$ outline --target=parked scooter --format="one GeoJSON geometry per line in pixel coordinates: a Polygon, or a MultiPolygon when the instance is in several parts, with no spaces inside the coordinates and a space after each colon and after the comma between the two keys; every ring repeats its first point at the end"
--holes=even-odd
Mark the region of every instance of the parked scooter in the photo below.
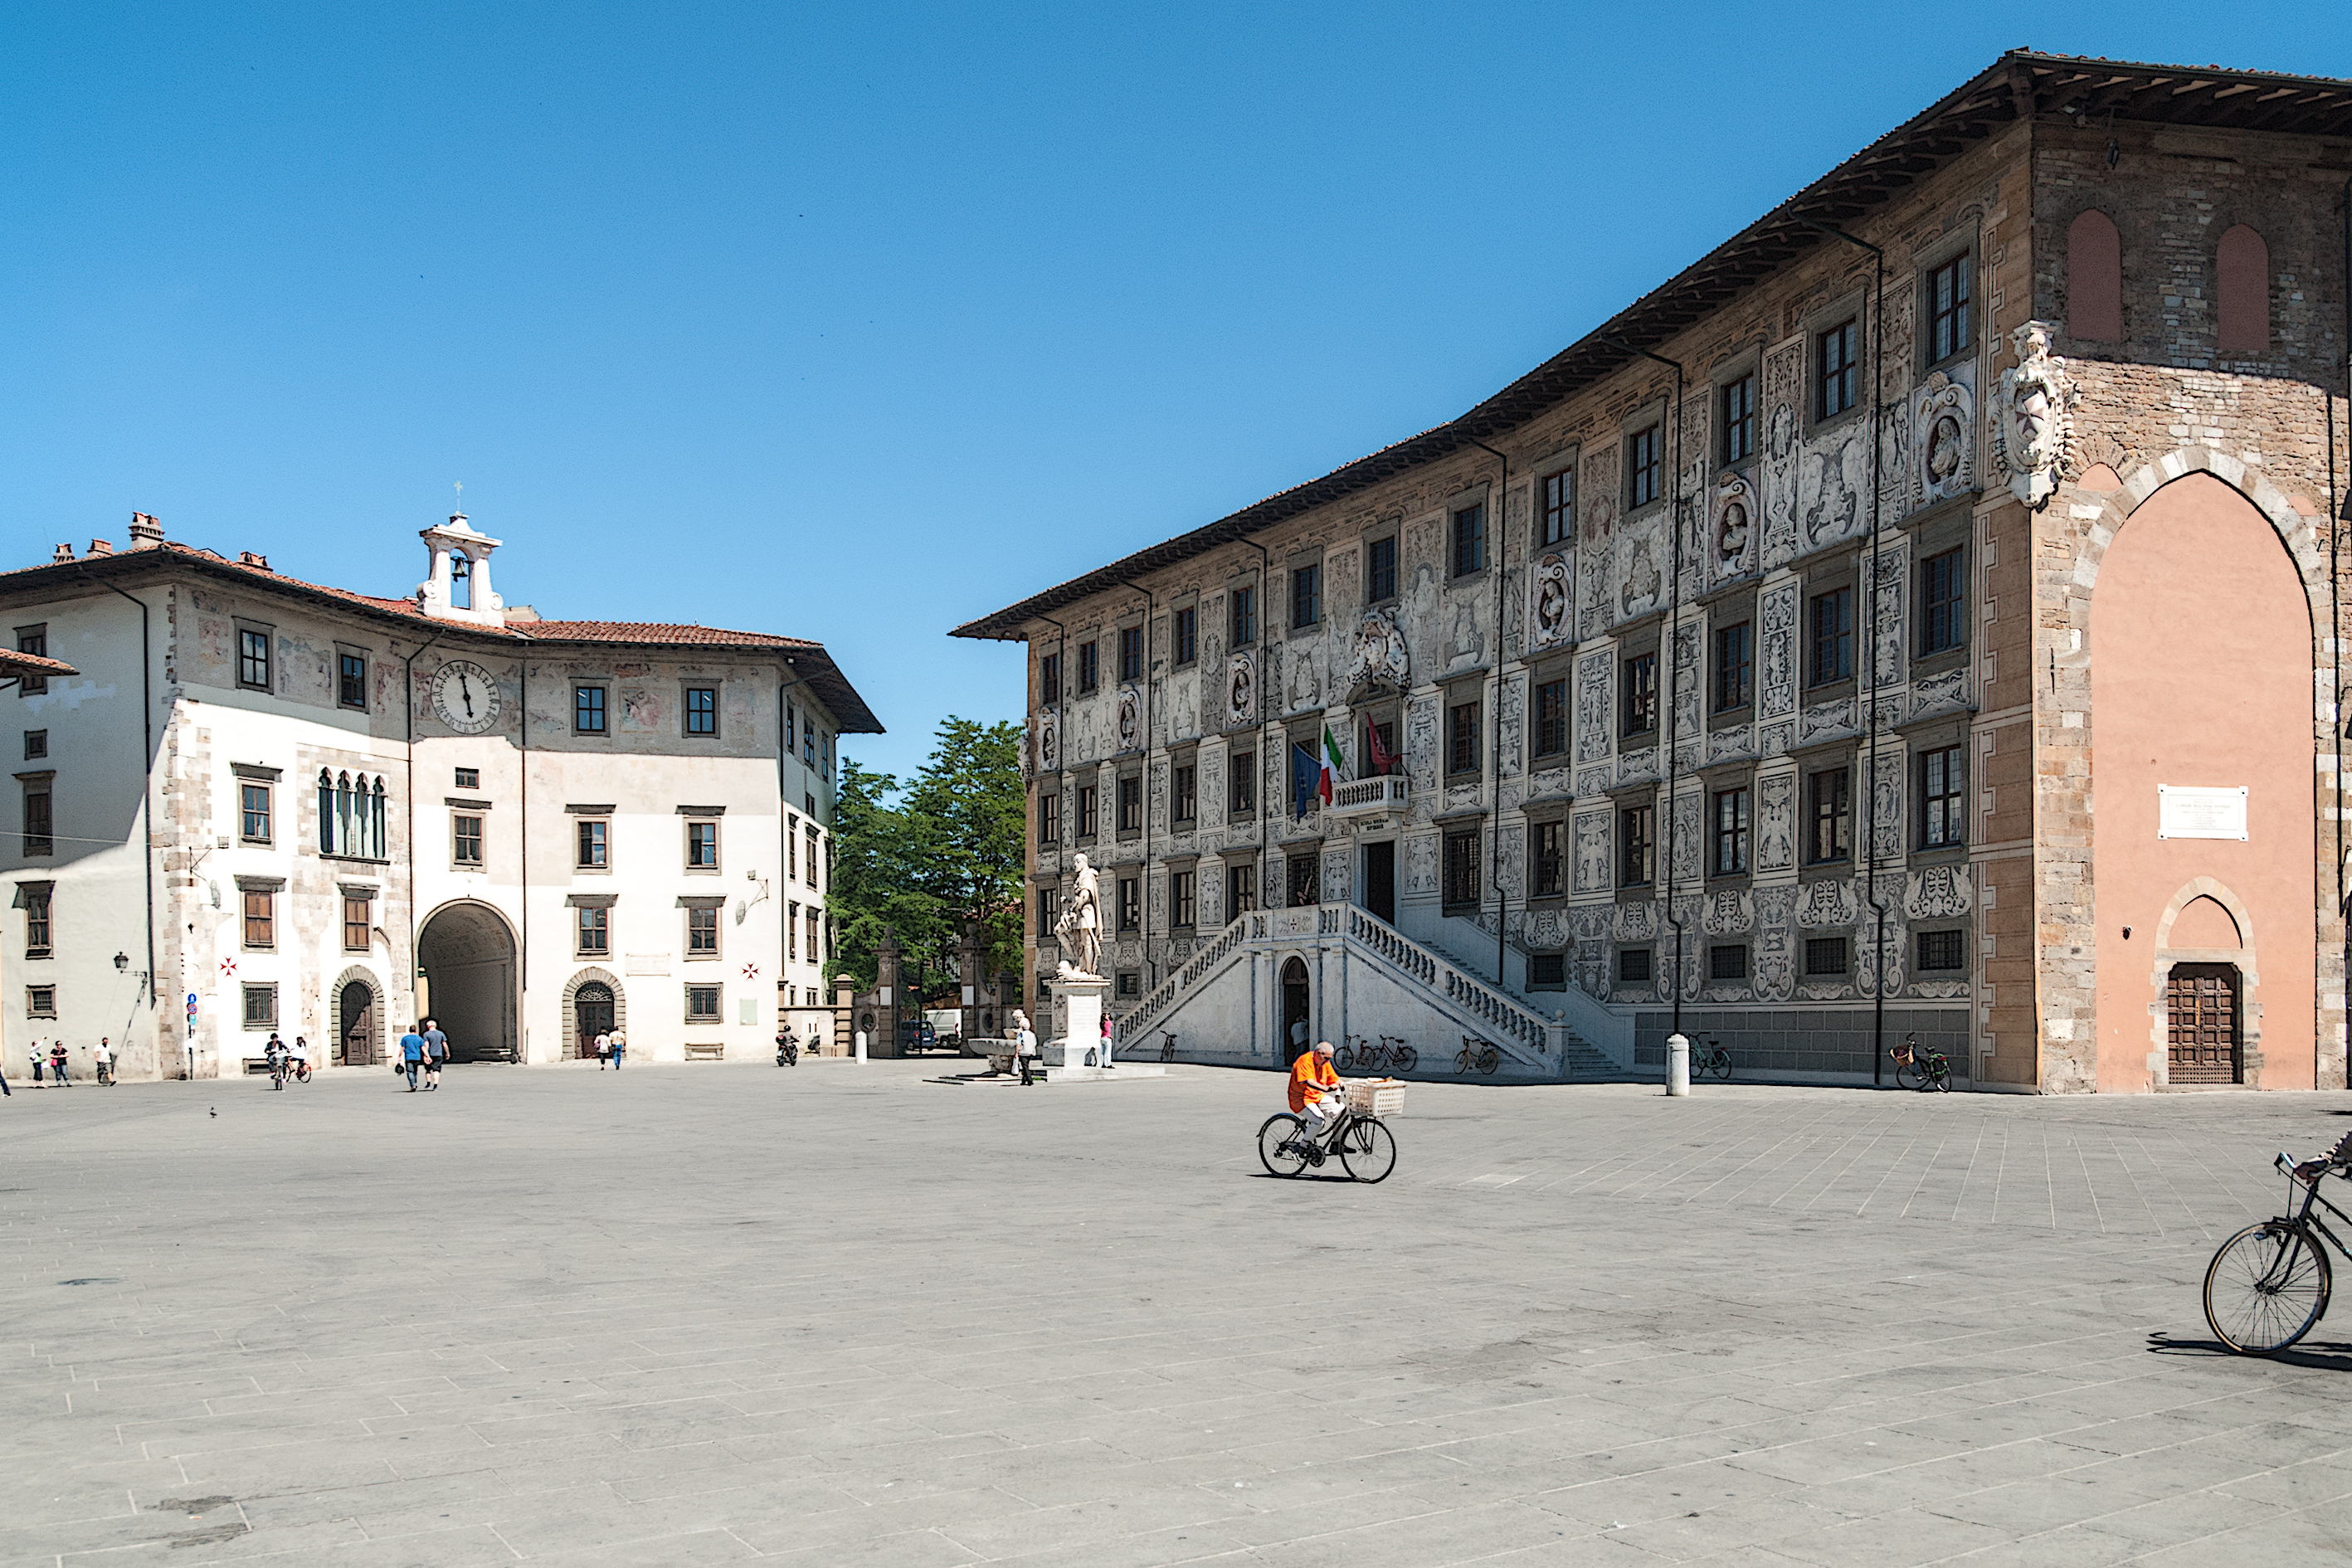
{"type": "Polygon", "coordinates": [[[777,1066],[796,1066],[802,1049],[793,1032],[789,1026],[777,1037],[777,1066]]]}

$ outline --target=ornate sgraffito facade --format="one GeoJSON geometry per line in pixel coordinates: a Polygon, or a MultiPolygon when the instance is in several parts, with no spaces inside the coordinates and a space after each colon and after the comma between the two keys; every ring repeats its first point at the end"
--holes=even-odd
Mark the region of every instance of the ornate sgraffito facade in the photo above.
{"type": "MultiPolygon", "coordinates": [[[[1935,110],[1889,137],[1951,135],[1932,169],[1848,205],[1847,245],[1802,220],[1853,169],[1837,171],[1742,237],[1777,258],[1643,337],[1684,374],[1592,338],[1465,419],[1189,537],[962,630],[1056,649],[1109,638],[1149,609],[1147,686],[1197,679],[1168,665],[1167,616],[1186,605],[1218,633],[1216,724],[1150,699],[1140,751],[1221,782],[1191,818],[1034,847],[1034,879],[1050,889],[1072,847],[1099,848],[1139,879],[1192,879],[1196,923],[1138,931],[1136,990],[1146,992],[1237,912],[1234,899],[1350,900],[1596,1040],[1618,1027],[1635,1065],[1653,1061],[1675,1007],[1759,1073],[1856,1079],[1884,1068],[1879,1028],[1922,1035],[1975,1088],[2132,1089],[2213,1077],[2274,1087],[2344,1083],[2341,936],[2331,868],[2336,721],[2327,697],[2329,466],[2352,467],[2318,386],[2343,365],[2341,262],[2287,189],[2352,161],[2352,95],[2301,132],[2256,131],[2168,100],[2160,77],[2020,54],[1950,102],[1979,105],[1963,130],[1935,110]],[[2190,833],[2138,832],[2139,779],[2099,737],[2095,690],[2130,746],[2151,699],[2126,677],[2204,649],[2170,683],[2193,706],[2233,679],[2288,689],[2309,709],[2267,752],[2205,752],[2158,737],[2143,764],[2178,786],[2239,784],[2286,813],[2256,811],[2257,865],[2190,833]],[[2154,605],[2214,566],[2186,542],[2227,540],[2269,622],[2301,628],[2252,666],[2223,605],[2160,638],[2154,605]],[[2242,1025],[2221,1068],[2164,1039],[2167,975],[2188,962],[2230,968],[2242,1025]],[[2112,157],[2074,146],[2060,97],[2105,69],[2118,117],[2112,157]],[[2069,273],[2068,226],[2095,207],[2123,229],[2120,277],[2069,273]],[[1391,771],[1377,810],[1296,794],[1329,737],[1343,782],[1391,771]],[[2231,224],[2263,232],[2267,274],[2217,259],[2216,236],[2231,224]],[[2224,947],[2185,889],[2206,886],[2265,963],[2224,947]],[[2166,180],[2193,166],[2206,217],[2166,206],[2166,180]],[[2149,942],[2184,920],[2200,941],[2158,952],[2149,942]],[[2303,889],[2248,893],[2283,862],[2303,889]]],[[[1079,791],[1111,802],[1122,750],[1112,700],[1098,692],[1065,702],[1060,823],[1080,822],[1079,791]]],[[[1712,258],[1634,309],[1716,277],[1712,258]]]]}

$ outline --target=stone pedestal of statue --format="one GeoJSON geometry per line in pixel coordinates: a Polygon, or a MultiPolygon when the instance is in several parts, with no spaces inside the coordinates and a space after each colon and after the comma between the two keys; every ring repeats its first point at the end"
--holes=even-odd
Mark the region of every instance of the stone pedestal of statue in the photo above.
{"type": "Polygon", "coordinates": [[[1065,1035],[1040,1046],[1048,1082],[1091,1081],[1121,1081],[1165,1076],[1165,1069],[1158,1065],[1127,1064],[1107,1065],[1101,1061],[1103,1003],[1111,983],[1103,977],[1088,975],[1074,975],[1052,979],[1049,984],[1063,1004],[1065,1035]]]}

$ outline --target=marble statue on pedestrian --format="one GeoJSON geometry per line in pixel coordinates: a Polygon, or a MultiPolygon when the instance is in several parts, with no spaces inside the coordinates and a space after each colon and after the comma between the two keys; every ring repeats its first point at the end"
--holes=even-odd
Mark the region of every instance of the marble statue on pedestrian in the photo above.
{"type": "Polygon", "coordinates": [[[1061,978],[1086,977],[1099,978],[1101,939],[1098,876],[1083,851],[1074,857],[1074,873],[1066,886],[1063,910],[1055,929],[1066,954],[1056,972],[1061,978]]]}

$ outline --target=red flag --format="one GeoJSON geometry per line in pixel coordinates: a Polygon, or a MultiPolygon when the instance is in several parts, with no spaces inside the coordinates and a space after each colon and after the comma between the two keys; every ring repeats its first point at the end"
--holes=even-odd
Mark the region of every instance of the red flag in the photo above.
{"type": "Polygon", "coordinates": [[[1368,723],[1366,730],[1368,751],[1372,771],[1377,775],[1384,775],[1392,772],[1397,765],[1397,759],[1389,753],[1381,743],[1379,726],[1368,723]]]}

